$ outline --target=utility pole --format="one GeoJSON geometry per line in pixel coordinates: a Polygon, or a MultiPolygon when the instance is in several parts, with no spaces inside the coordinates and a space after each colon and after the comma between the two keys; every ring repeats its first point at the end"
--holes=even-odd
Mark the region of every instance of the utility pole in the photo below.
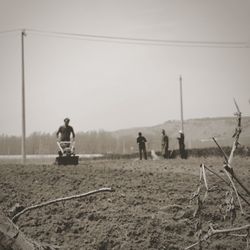
{"type": "Polygon", "coordinates": [[[185,141],[184,130],[184,126],[183,109],[183,102],[182,85],[182,77],[181,75],[179,79],[180,83],[180,98],[181,114],[181,129],[180,134],[178,139],[179,141],[179,147],[180,155],[182,159],[186,159],[187,157],[186,151],[185,148],[185,141]]]}
{"type": "Polygon", "coordinates": [[[122,144],[123,142],[123,154],[126,154],[126,150],[125,143],[123,140],[122,144]]]}
{"type": "Polygon", "coordinates": [[[180,99],[181,113],[181,129],[184,134],[184,126],[183,111],[183,101],[182,86],[182,77],[181,75],[179,79],[180,83],[180,99]]]}
{"type": "Polygon", "coordinates": [[[22,30],[21,35],[21,65],[22,83],[22,92],[21,90],[22,98],[22,142],[21,146],[22,156],[22,163],[25,164],[26,162],[26,126],[25,107],[25,69],[24,46],[24,38],[26,35],[25,30],[22,30]]]}

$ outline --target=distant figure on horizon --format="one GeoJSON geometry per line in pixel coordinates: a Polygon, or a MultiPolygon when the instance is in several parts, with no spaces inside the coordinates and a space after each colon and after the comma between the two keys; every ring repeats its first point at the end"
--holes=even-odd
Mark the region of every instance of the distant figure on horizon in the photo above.
{"type": "Polygon", "coordinates": [[[65,118],[64,121],[64,125],[60,126],[56,134],[58,140],[59,139],[61,141],[65,141],[69,142],[71,138],[71,133],[72,135],[73,140],[75,138],[75,134],[72,126],[69,125],[70,120],[69,118],[65,118]],[[60,138],[59,136],[60,134],[60,138]]]}
{"type": "Polygon", "coordinates": [[[180,155],[182,159],[186,159],[185,143],[184,142],[184,135],[183,131],[180,130],[179,133],[179,137],[177,138],[179,143],[179,149],[180,155]]]}
{"type": "Polygon", "coordinates": [[[147,141],[145,137],[141,135],[143,134],[140,132],[139,131],[137,139],[137,143],[139,147],[140,160],[142,160],[142,152],[144,156],[145,161],[146,160],[147,160],[146,143],[147,141]]]}
{"type": "Polygon", "coordinates": [[[169,139],[167,135],[166,134],[164,129],[162,129],[162,138],[161,143],[162,151],[162,155],[165,159],[169,158],[169,149],[168,151],[169,145],[169,139]]]}

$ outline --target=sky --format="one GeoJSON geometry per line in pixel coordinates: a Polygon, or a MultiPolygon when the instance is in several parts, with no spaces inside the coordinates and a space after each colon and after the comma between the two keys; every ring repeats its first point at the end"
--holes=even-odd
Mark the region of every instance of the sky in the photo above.
{"type": "Polygon", "coordinates": [[[168,120],[180,120],[179,76],[182,75],[183,87],[184,119],[208,117],[232,116],[235,111],[233,97],[237,100],[243,115],[250,115],[250,0],[177,0],[173,1],[167,0],[0,0],[0,31],[17,30],[9,33],[0,33],[0,134],[21,135],[21,29],[28,29],[24,42],[25,50],[26,119],[27,134],[37,131],[53,133],[62,124],[65,117],[69,117],[76,131],[84,131],[104,129],[108,131],[140,126],[152,126],[168,120]],[[235,48],[200,46],[164,46],[158,43],[143,43],[116,42],[105,39],[80,39],[75,37],[54,35],[48,33],[28,31],[32,29],[47,32],[58,32],[158,40],[228,43],[248,43],[248,47],[233,47],[235,48]]]}

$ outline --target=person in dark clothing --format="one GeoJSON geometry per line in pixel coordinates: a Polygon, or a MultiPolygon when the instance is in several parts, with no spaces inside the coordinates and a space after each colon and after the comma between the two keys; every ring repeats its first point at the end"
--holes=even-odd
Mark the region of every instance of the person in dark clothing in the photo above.
{"type": "Polygon", "coordinates": [[[140,160],[142,160],[142,152],[144,156],[145,161],[146,160],[147,160],[146,143],[147,141],[145,137],[141,135],[143,134],[140,132],[139,131],[137,139],[137,143],[139,147],[140,160]]]}
{"type": "MultiPolygon", "coordinates": [[[[75,149],[74,146],[75,133],[74,132],[73,127],[69,126],[70,119],[69,118],[65,118],[64,121],[64,125],[60,126],[56,134],[58,141],[60,141],[60,146],[63,150],[64,152],[66,151],[71,154],[72,153],[74,154],[75,149]],[[72,135],[73,140],[71,143],[71,133],[72,135]]],[[[60,149],[58,152],[59,156],[63,156],[61,155],[63,154],[60,149]]]]}
{"type": "Polygon", "coordinates": [[[182,159],[186,159],[185,143],[184,142],[184,133],[181,131],[179,131],[180,136],[177,138],[179,143],[179,149],[180,155],[182,159]]]}
{"type": "Polygon", "coordinates": [[[69,142],[71,138],[71,133],[74,140],[75,136],[75,134],[73,128],[74,127],[69,126],[70,119],[69,118],[65,118],[64,121],[64,125],[59,127],[59,128],[56,134],[57,138],[61,140],[59,141],[65,141],[69,142]],[[59,137],[60,134],[60,139],[59,137]]]}
{"type": "Polygon", "coordinates": [[[169,158],[169,149],[168,151],[169,145],[169,139],[167,135],[166,134],[164,129],[162,129],[162,139],[161,143],[162,149],[162,155],[165,159],[169,158]]]}

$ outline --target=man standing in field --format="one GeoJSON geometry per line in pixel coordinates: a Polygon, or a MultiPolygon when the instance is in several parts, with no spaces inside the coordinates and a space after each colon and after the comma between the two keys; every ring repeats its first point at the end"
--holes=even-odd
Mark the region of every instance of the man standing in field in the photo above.
{"type": "Polygon", "coordinates": [[[165,159],[169,158],[169,152],[168,147],[169,149],[169,139],[167,135],[166,134],[164,129],[162,129],[162,138],[161,142],[162,150],[162,155],[165,159]]]}
{"type": "Polygon", "coordinates": [[[60,141],[70,142],[71,137],[71,133],[72,135],[73,140],[75,138],[75,134],[72,126],[69,125],[70,120],[69,118],[65,118],[64,121],[64,125],[60,126],[56,134],[57,138],[61,140],[60,141]],[[59,137],[60,134],[60,139],[59,137]]]}
{"type": "Polygon", "coordinates": [[[144,156],[145,161],[146,160],[147,160],[146,143],[147,141],[145,137],[141,135],[143,134],[140,132],[139,131],[137,139],[137,143],[139,147],[140,160],[142,160],[142,152],[144,156]]]}
{"type": "Polygon", "coordinates": [[[177,138],[179,143],[179,149],[180,155],[182,159],[186,159],[185,143],[184,142],[184,134],[180,129],[179,134],[181,135],[177,138]]]}

